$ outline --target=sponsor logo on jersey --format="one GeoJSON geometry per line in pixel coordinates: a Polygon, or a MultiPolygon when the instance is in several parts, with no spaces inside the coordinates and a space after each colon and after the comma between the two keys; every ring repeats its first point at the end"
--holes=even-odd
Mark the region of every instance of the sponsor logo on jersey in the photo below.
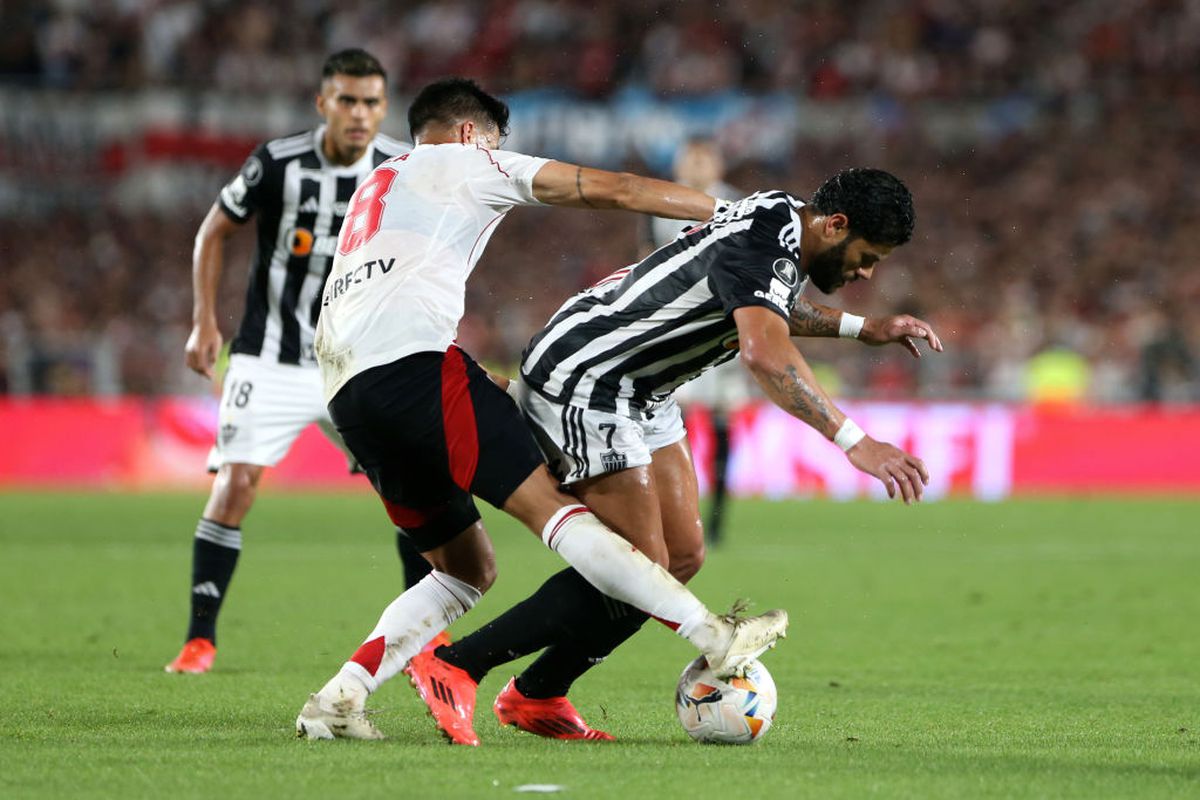
{"type": "Polygon", "coordinates": [[[312,255],[321,256],[333,256],[335,252],[337,243],[337,237],[330,235],[315,235],[309,230],[305,228],[292,228],[288,234],[288,247],[291,254],[300,257],[312,255]]]}
{"type": "Polygon", "coordinates": [[[786,285],[783,281],[776,277],[771,280],[768,291],[758,290],[753,293],[755,297],[767,300],[781,309],[785,311],[789,310],[792,304],[791,296],[792,288],[786,285]]]}
{"type": "Polygon", "coordinates": [[[774,274],[790,288],[794,288],[797,284],[799,279],[798,270],[793,262],[784,258],[779,258],[774,261],[772,267],[774,274]]]}
{"type": "Polygon", "coordinates": [[[322,306],[328,306],[334,300],[349,290],[351,286],[358,285],[378,275],[387,275],[395,265],[395,257],[386,259],[378,259],[365,262],[344,276],[333,279],[327,282],[322,302],[322,306]]]}

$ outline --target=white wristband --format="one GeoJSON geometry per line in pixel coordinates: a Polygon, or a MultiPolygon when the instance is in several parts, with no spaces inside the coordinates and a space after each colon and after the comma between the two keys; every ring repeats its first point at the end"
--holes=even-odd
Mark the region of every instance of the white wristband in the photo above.
{"type": "Polygon", "coordinates": [[[854,422],[847,417],[838,430],[833,440],[836,445],[844,451],[847,451],[856,445],[866,436],[865,432],[854,422]]]}
{"type": "Polygon", "coordinates": [[[849,312],[842,312],[839,327],[839,336],[843,338],[857,338],[863,327],[865,322],[865,317],[848,313],[849,312]]]}

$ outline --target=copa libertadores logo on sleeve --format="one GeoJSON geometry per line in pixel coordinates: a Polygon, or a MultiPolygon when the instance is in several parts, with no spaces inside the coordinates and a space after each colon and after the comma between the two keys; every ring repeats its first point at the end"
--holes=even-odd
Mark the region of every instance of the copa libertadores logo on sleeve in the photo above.
{"type": "Polygon", "coordinates": [[[773,267],[774,275],[778,278],[790,289],[796,286],[799,278],[798,271],[794,263],[788,259],[782,258],[774,260],[773,267]]]}

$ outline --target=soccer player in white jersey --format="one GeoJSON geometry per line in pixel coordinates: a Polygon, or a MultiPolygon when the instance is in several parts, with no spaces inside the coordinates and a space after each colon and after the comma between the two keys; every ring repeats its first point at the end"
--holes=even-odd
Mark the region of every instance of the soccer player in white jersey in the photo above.
{"type": "MultiPolygon", "coordinates": [[[[900,343],[920,357],[913,339],[923,339],[940,352],[942,343],[927,323],[906,315],[867,319],[804,300],[800,292],[809,280],[826,294],[853,280],[870,278],[876,263],[910,238],[914,217],[909,191],[893,176],[877,170],[848,170],[825,182],[808,205],[782,192],[757,192],[644,259],[569,299],[526,349],[515,391],[555,474],[616,531],[653,526],[673,574],[685,583],[699,570],[704,558],[696,479],[674,390],[713,367],[737,356],[773,402],[838,443],[852,463],[910,502],[919,499],[928,476],[920,460],[866,435],[840,411],[820,387],[789,336],[851,336],[869,344],[900,343]]],[[[493,667],[544,648],[546,652],[503,689],[492,707],[500,722],[552,739],[609,740],[611,735],[591,728],[566,697],[570,685],[642,626],[647,616],[597,592],[572,569],[551,576],[534,594],[475,633],[415,658],[410,669],[421,695],[438,720],[454,718],[444,698],[424,688],[434,682],[472,687],[493,667]]]]}
{"type": "MultiPolygon", "coordinates": [[[[646,534],[632,525],[623,540],[576,500],[559,490],[515,404],[453,341],[464,307],[466,282],[497,224],[513,206],[538,204],[625,209],[682,219],[708,218],[717,206],[709,195],[667,182],[590,169],[497,149],[507,127],[508,108],[469,80],[453,78],[429,85],[418,94],[408,112],[414,151],[382,164],[355,192],[340,236],[333,270],[326,287],[316,337],[316,350],[333,421],[380,495],[393,521],[406,530],[433,566],[431,574],[393,600],[351,659],[304,706],[295,722],[298,736],[376,738],[381,735],[364,713],[367,696],[396,674],[441,630],[472,607],[495,579],[494,555],[472,496],[478,496],[517,518],[604,593],[646,611],[695,645],[718,673],[732,674],[784,634],[787,614],[778,610],[750,618],[715,615],[665,570],[666,556],[649,519],[646,534]]],[[[453,686],[438,686],[451,706],[473,706],[474,699],[453,686]]],[[[469,726],[456,741],[478,744],[469,726]]]]}
{"type": "MultiPolygon", "coordinates": [[[[386,72],[376,59],[365,51],[354,49],[335,53],[326,60],[316,107],[324,122],[319,128],[262,144],[247,160],[239,174],[223,188],[197,233],[193,259],[194,325],[186,346],[186,364],[209,379],[222,346],[216,303],[225,240],[256,216],[258,241],[247,289],[245,311],[232,346],[220,404],[217,441],[209,457],[209,471],[217,473],[194,537],[189,626],[182,650],[164,669],[174,673],[205,673],[215,662],[217,619],[242,548],[242,522],[253,504],[263,470],[279,462],[305,427],[314,422],[341,450],[346,451],[328,416],[311,345],[318,304],[345,209],[355,188],[379,163],[410,150],[409,146],[377,132],[387,109],[386,72]]],[[[396,540],[410,584],[422,579],[429,567],[398,530],[396,540]]]]}

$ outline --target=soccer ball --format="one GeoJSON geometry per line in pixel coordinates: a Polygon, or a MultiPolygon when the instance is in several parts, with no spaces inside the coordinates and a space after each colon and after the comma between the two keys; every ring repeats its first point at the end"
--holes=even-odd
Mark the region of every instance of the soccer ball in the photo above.
{"type": "Polygon", "coordinates": [[[747,744],[762,738],[771,727],[777,707],[777,694],[773,678],[760,661],[754,659],[748,663],[742,676],[723,680],[715,677],[704,658],[700,657],[689,664],[680,677],[676,693],[676,711],[684,730],[695,740],[705,743],[747,744]]]}

